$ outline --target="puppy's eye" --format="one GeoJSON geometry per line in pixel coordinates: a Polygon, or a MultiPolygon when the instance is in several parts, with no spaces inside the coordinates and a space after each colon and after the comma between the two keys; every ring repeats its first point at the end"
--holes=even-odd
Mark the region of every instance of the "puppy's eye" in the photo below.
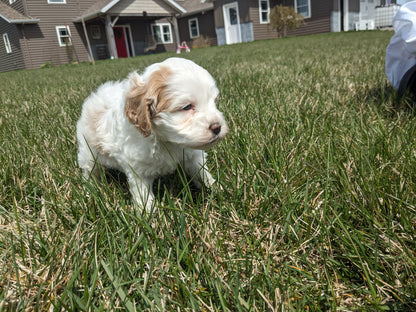
{"type": "Polygon", "coordinates": [[[186,105],[186,106],[181,109],[183,110],[188,110],[192,109],[192,104],[190,104],[186,105]]]}

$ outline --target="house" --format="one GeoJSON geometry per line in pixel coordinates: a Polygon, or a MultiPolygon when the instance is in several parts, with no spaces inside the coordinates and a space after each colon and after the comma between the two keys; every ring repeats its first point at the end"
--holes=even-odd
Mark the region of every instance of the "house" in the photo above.
{"type": "Polygon", "coordinates": [[[76,24],[82,24],[85,40],[90,43],[91,53],[95,59],[128,57],[150,52],[174,51],[176,47],[178,35],[178,25],[177,16],[186,12],[183,8],[174,1],[170,0],[99,0],[92,6],[72,20],[76,24]]]}
{"type": "Polygon", "coordinates": [[[217,45],[217,39],[214,22],[214,5],[212,1],[190,0],[177,0],[177,3],[181,5],[187,12],[181,15],[178,21],[179,25],[179,35],[181,40],[186,42],[191,47],[201,47],[201,45],[209,46],[213,46],[217,45]]]}
{"type": "Polygon", "coordinates": [[[0,71],[5,71],[26,68],[38,68],[43,64],[50,61],[54,64],[63,64],[75,59],[82,61],[88,60],[86,49],[79,33],[81,28],[72,23],[71,16],[77,14],[78,10],[85,9],[93,3],[93,1],[78,1],[75,3],[63,0],[35,0],[31,1],[21,0],[0,0],[0,33],[3,39],[3,43],[0,47],[0,71]]]}
{"type": "Polygon", "coordinates": [[[271,9],[277,5],[291,6],[304,16],[305,23],[298,29],[289,31],[287,35],[303,35],[336,31],[342,31],[373,28],[375,6],[385,7],[396,1],[385,0],[154,0],[0,0],[0,34],[4,42],[0,46],[0,72],[26,68],[37,68],[48,62],[57,65],[76,61],[80,62],[111,58],[129,57],[142,54],[176,50],[177,46],[184,41],[192,48],[206,46],[230,44],[257,40],[278,38],[278,33],[271,27],[269,16],[271,9]]]}
{"type": "Polygon", "coordinates": [[[272,8],[277,5],[290,6],[295,8],[297,12],[304,16],[304,24],[299,29],[295,30],[289,31],[288,35],[303,35],[339,31],[355,30],[357,23],[364,22],[371,16],[376,4],[374,0],[218,0],[214,2],[214,13],[218,45],[265,39],[277,38],[278,34],[271,26],[269,20],[269,14],[272,8]]]}
{"type": "Polygon", "coordinates": [[[110,58],[128,57],[148,53],[176,50],[177,44],[181,42],[179,32],[187,40],[191,42],[204,33],[211,44],[216,44],[215,31],[212,22],[213,3],[204,4],[197,0],[43,0],[0,0],[0,31],[3,41],[0,45],[0,72],[26,68],[37,68],[48,62],[58,65],[75,61],[79,62],[110,58]],[[181,28],[179,28],[178,17],[182,17],[181,28]]]}

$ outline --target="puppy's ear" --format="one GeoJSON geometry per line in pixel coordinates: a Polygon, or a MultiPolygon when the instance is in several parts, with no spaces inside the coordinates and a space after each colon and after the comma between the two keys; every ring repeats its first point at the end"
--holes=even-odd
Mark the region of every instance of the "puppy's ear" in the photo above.
{"type": "Polygon", "coordinates": [[[128,76],[130,84],[130,89],[126,96],[126,102],[124,110],[125,114],[128,119],[144,137],[148,137],[151,134],[150,107],[153,103],[147,100],[146,101],[146,97],[147,89],[141,78],[138,74],[134,72],[128,76]]]}
{"type": "Polygon", "coordinates": [[[168,105],[169,99],[166,93],[167,81],[171,73],[166,67],[161,67],[151,74],[146,83],[145,84],[137,73],[133,73],[129,75],[131,87],[126,100],[125,113],[130,122],[131,122],[144,137],[148,137],[151,133],[151,119],[159,112],[167,109],[168,105]]]}

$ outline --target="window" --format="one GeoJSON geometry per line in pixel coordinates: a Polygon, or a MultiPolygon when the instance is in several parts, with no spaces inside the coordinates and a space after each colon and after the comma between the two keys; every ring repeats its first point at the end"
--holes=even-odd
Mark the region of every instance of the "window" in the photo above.
{"type": "Polygon", "coordinates": [[[295,8],[297,12],[298,13],[302,15],[306,18],[310,18],[311,17],[310,0],[295,0],[295,8]]]}
{"type": "Polygon", "coordinates": [[[48,3],[51,4],[65,4],[66,2],[66,0],[48,0],[48,3]]]}
{"type": "Polygon", "coordinates": [[[16,0],[9,0],[9,3],[12,4],[16,2],[16,0]]]}
{"type": "Polygon", "coordinates": [[[232,7],[228,8],[228,9],[230,25],[237,25],[239,23],[239,19],[237,9],[239,7],[232,7]]]}
{"type": "Polygon", "coordinates": [[[269,23],[270,6],[269,1],[270,0],[259,0],[259,9],[260,19],[260,23],[263,24],[269,23]]]}
{"type": "Polygon", "coordinates": [[[173,43],[172,38],[171,25],[167,23],[163,23],[165,24],[153,24],[152,27],[152,33],[158,44],[164,44],[173,43]]]}
{"type": "Polygon", "coordinates": [[[8,36],[8,35],[6,32],[4,35],[3,33],[3,38],[6,50],[6,53],[12,53],[12,50],[8,36]]]}
{"type": "Polygon", "coordinates": [[[72,45],[70,31],[68,26],[56,26],[56,29],[59,42],[59,45],[62,47],[70,45],[72,45]]]}
{"type": "Polygon", "coordinates": [[[196,18],[191,18],[193,19],[189,19],[188,24],[189,22],[189,29],[190,37],[192,38],[196,38],[200,36],[199,29],[198,19],[196,18]]]}
{"type": "Polygon", "coordinates": [[[101,39],[101,30],[99,25],[92,25],[90,29],[91,29],[92,39],[96,39],[97,40],[101,39]]]}

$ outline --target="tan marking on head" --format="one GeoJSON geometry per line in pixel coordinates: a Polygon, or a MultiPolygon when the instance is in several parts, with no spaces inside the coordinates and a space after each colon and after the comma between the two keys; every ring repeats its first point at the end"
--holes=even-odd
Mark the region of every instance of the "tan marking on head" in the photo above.
{"type": "Polygon", "coordinates": [[[157,113],[168,110],[170,102],[166,91],[169,77],[172,73],[167,67],[161,66],[160,68],[151,74],[147,82],[145,83],[140,79],[133,79],[133,86],[128,93],[127,96],[125,108],[125,113],[130,122],[134,125],[141,134],[145,137],[149,136],[151,132],[151,121],[157,113]]]}

